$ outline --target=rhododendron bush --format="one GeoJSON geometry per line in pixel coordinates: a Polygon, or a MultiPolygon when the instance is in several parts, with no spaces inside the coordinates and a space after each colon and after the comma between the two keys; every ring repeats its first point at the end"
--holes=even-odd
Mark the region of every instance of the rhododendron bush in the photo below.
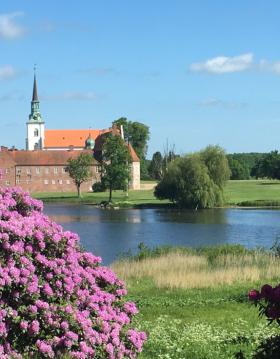
{"type": "Polygon", "coordinates": [[[251,290],[248,295],[250,300],[259,307],[260,315],[265,315],[270,322],[275,321],[280,325],[280,284],[273,288],[270,284],[266,284],[262,286],[260,293],[257,289],[251,290]]]}
{"type": "Polygon", "coordinates": [[[78,236],[62,228],[42,213],[42,203],[31,198],[28,194],[17,188],[0,189],[0,354],[0,358],[23,358],[27,357],[56,358],[65,353],[71,358],[135,358],[142,348],[146,335],[129,327],[133,315],[138,312],[134,303],[125,301],[126,290],[123,284],[110,269],[101,265],[101,258],[81,250],[78,236]]]}

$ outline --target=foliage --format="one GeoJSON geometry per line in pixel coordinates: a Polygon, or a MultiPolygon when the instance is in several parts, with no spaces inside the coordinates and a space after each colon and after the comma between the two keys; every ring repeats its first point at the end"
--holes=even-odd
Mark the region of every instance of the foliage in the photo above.
{"type": "Polygon", "coordinates": [[[78,197],[80,197],[80,187],[82,183],[88,180],[89,180],[92,175],[92,173],[90,167],[93,163],[93,156],[88,153],[82,153],[76,158],[71,158],[68,160],[68,164],[66,168],[66,170],[69,174],[69,175],[73,180],[75,184],[77,189],[78,197]]]}
{"type": "Polygon", "coordinates": [[[152,159],[149,166],[148,171],[150,175],[150,177],[154,179],[159,180],[162,178],[163,172],[163,158],[161,154],[162,153],[158,151],[153,154],[152,159]]]}
{"type": "Polygon", "coordinates": [[[230,177],[230,171],[227,159],[224,151],[221,147],[217,146],[213,146],[209,145],[203,150],[199,153],[202,160],[207,167],[209,176],[214,183],[221,189],[223,188],[226,182],[230,177]]]}
{"type": "Polygon", "coordinates": [[[139,157],[141,164],[140,171],[141,169],[141,178],[147,177],[147,169],[145,160],[148,146],[148,142],[150,134],[149,131],[149,127],[142,123],[130,121],[126,117],[122,117],[114,122],[119,128],[122,124],[123,128],[125,141],[130,143],[139,157]]]}
{"type": "Polygon", "coordinates": [[[214,288],[198,289],[158,289],[152,280],[146,278],[138,279],[133,278],[126,283],[130,289],[129,300],[136,302],[141,311],[134,322],[138,330],[146,330],[149,338],[139,359],[161,358],[180,359],[220,359],[241,358],[252,359],[253,354],[264,340],[280,334],[278,327],[268,327],[264,319],[257,321],[257,314],[248,304],[246,292],[253,284],[239,283],[229,286],[218,286],[214,288]]]}
{"type": "Polygon", "coordinates": [[[245,180],[250,179],[250,171],[247,165],[243,161],[233,157],[235,156],[233,155],[228,155],[227,157],[229,166],[231,173],[230,179],[233,180],[245,180]]]}
{"type": "Polygon", "coordinates": [[[257,162],[255,166],[252,171],[253,175],[257,178],[261,178],[280,179],[280,154],[279,152],[275,150],[267,154],[257,162]]]}
{"type": "Polygon", "coordinates": [[[119,136],[114,136],[111,134],[109,134],[104,143],[102,156],[103,160],[103,173],[101,181],[105,188],[109,188],[109,203],[112,199],[112,191],[116,189],[121,189],[126,190],[128,187],[128,183],[130,175],[130,170],[129,166],[131,159],[128,148],[123,139],[119,136]]]}
{"type": "Polygon", "coordinates": [[[235,256],[241,256],[247,254],[255,255],[258,252],[254,249],[248,249],[243,246],[239,244],[227,244],[216,246],[206,247],[208,246],[200,247],[184,247],[162,246],[157,246],[153,248],[148,247],[145,243],[141,242],[138,245],[138,251],[134,256],[130,252],[128,255],[124,255],[120,258],[136,261],[140,261],[149,258],[155,258],[167,255],[174,252],[178,253],[193,255],[206,256],[208,261],[212,263],[220,256],[232,255],[235,256]]]}
{"type": "Polygon", "coordinates": [[[171,318],[167,315],[161,315],[152,322],[146,321],[139,324],[139,328],[149,332],[149,339],[141,358],[180,359],[190,358],[195,359],[207,359],[250,358],[263,339],[271,338],[272,333],[262,322],[255,326],[249,329],[247,321],[237,317],[232,323],[230,327],[226,329],[220,325],[210,324],[198,318],[190,323],[185,321],[180,318],[171,318]],[[238,353],[243,352],[244,356],[238,358],[238,353]]]}
{"type": "Polygon", "coordinates": [[[27,194],[16,188],[9,188],[0,190],[1,201],[0,206],[1,219],[0,228],[1,235],[0,270],[1,295],[0,308],[0,355],[2,359],[29,357],[56,358],[65,353],[71,358],[135,358],[135,353],[140,352],[145,338],[145,334],[128,328],[131,318],[137,311],[135,303],[125,301],[123,297],[126,293],[124,285],[111,270],[100,265],[101,258],[81,250],[78,236],[62,228],[43,214],[41,202],[34,200],[27,194]]]}
{"type": "Polygon", "coordinates": [[[167,170],[162,179],[155,189],[155,196],[160,199],[167,198],[180,206],[190,208],[209,208],[221,205],[223,201],[223,188],[230,172],[224,152],[219,146],[208,146],[206,149],[196,154],[188,155],[176,159],[168,165],[167,170]]]}
{"type": "Polygon", "coordinates": [[[97,182],[92,185],[92,188],[93,192],[97,193],[99,192],[103,192],[107,189],[106,188],[103,182],[101,181],[99,182],[97,182]]]}
{"type": "MultiPolygon", "coordinates": [[[[249,292],[248,296],[250,301],[254,303],[254,305],[258,307],[259,311],[259,316],[266,316],[266,317],[270,325],[274,322],[280,325],[280,283],[274,287],[268,284],[264,284],[260,291],[254,289],[249,292]]],[[[254,356],[255,359],[267,358],[274,359],[279,358],[280,344],[280,335],[270,338],[263,341],[258,348],[254,356]]],[[[279,258],[279,247],[276,242],[276,245],[271,249],[275,251],[275,255],[279,258]]]]}
{"type": "MultiPolygon", "coordinates": [[[[237,161],[242,164],[242,167],[244,167],[246,172],[249,171],[249,175],[253,177],[252,170],[258,161],[263,158],[264,154],[262,153],[251,152],[249,153],[238,153],[228,154],[227,157],[230,164],[230,159],[236,160],[237,161]]],[[[242,179],[240,178],[235,178],[238,179],[242,179]]]]}

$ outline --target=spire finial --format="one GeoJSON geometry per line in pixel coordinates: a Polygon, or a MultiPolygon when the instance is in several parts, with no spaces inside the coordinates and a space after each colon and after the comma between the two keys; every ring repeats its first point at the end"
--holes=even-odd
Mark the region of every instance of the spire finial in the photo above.
{"type": "Polygon", "coordinates": [[[34,64],[34,78],[33,91],[32,102],[38,102],[37,86],[36,77],[37,64],[34,64]]]}

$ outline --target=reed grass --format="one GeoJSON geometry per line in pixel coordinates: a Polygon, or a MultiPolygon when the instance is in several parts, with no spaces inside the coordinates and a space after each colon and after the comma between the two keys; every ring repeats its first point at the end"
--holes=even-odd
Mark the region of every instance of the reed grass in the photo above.
{"type": "Polygon", "coordinates": [[[238,283],[252,282],[278,279],[280,275],[280,259],[272,254],[261,252],[256,252],[249,254],[232,255],[232,254],[221,255],[211,260],[206,255],[196,255],[175,251],[156,257],[145,258],[142,260],[123,260],[113,263],[112,268],[122,280],[135,279],[141,279],[148,278],[152,279],[157,288],[173,289],[178,288],[184,289],[201,288],[209,288],[224,285],[230,285],[238,283]]]}

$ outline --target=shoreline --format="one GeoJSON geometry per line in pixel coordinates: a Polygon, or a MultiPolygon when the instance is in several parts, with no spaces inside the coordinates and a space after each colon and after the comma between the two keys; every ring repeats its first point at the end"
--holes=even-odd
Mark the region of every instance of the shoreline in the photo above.
{"type": "MultiPolygon", "coordinates": [[[[86,200],[80,199],[56,198],[43,198],[37,197],[37,199],[42,201],[45,204],[65,204],[74,205],[81,204],[98,208],[110,210],[109,209],[115,210],[128,209],[161,209],[159,208],[166,209],[191,210],[196,211],[195,209],[178,207],[174,204],[170,203],[151,203],[147,202],[147,203],[130,204],[126,201],[122,204],[121,202],[113,203],[112,208],[105,208],[99,205],[100,203],[89,201],[91,200],[85,199],[86,200]]],[[[220,209],[276,209],[280,209],[280,203],[275,205],[264,205],[254,204],[252,201],[252,205],[243,204],[225,204],[224,206],[209,208],[203,210],[220,209]]]]}

